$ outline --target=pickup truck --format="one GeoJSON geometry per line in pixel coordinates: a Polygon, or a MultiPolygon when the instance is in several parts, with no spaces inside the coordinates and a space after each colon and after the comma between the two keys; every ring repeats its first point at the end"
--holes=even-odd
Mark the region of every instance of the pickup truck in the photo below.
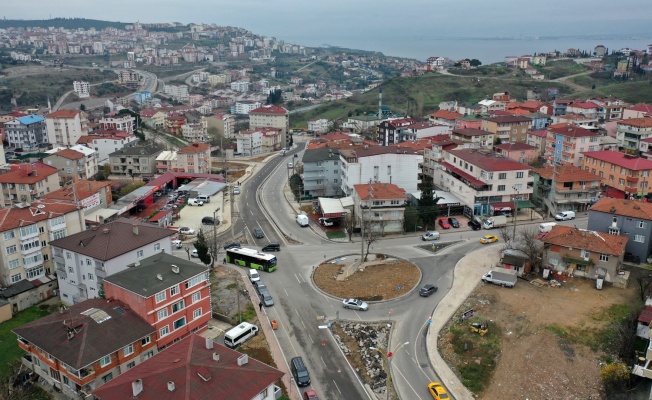
{"type": "Polygon", "coordinates": [[[482,276],[482,281],[487,283],[491,283],[505,287],[513,288],[517,280],[516,271],[502,268],[496,268],[491,270],[482,276]]]}

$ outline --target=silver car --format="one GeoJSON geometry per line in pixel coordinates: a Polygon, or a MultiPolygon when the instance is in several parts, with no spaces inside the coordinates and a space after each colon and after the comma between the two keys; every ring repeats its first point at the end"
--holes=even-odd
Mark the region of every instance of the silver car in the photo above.
{"type": "Polygon", "coordinates": [[[368,304],[358,299],[351,298],[349,299],[345,299],[343,300],[343,304],[344,308],[346,308],[361,311],[367,311],[368,309],[368,304]]]}

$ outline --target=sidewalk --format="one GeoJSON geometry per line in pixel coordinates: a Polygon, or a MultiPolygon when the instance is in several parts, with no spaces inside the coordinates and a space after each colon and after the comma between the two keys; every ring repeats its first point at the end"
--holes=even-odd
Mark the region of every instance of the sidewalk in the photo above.
{"type": "Polygon", "coordinates": [[[459,260],[454,269],[454,275],[453,284],[448,293],[438,305],[433,314],[433,321],[428,330],[427,339],[427,350],[432,366],[446,388],[458,400],[471,400],[475,397],[461,382],[438,352],[437,344],[439,333],[460,306],[481,281],[481,276],[499,261],[499,253],[501,246],[492,245],[475,250],[459,260]]]}

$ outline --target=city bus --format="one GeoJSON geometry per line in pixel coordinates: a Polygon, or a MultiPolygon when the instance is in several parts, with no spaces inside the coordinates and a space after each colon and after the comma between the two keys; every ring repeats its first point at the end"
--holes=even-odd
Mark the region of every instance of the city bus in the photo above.
{"type": "Polygon", "coordinates": [[[256,250],[247,248],[231,248],[226,250],[226,258],[227,262],[246,267],[273,273],[277,266],[277,260],[276,255],[261,253],[256,250]]]}

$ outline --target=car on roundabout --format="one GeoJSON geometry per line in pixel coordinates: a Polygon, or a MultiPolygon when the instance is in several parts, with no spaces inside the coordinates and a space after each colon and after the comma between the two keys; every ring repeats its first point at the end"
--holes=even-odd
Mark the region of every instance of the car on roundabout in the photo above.
{"type": "Polygon", "coordinates": [[[436,400],[445,400],[450,399],[450,397],[442,384],[438,382],[431,382],[428,386],[428,390],[432,397],[436,400]]]}
{"type": "Polygon", "coordinates": [[[350,299],[344,299],[343,302],[343,306],[344,308],[356,310],[361,311],[367,311],[368,309],[368,304],[365,302],[358,299],[352,298],[348,298],[350,299]]]}
{"type": "Polygon", "coordinates": [[[483,244],[493,243],[498,241],[498,237],[488,234],[481,238],[480,239],[480,243],[483,244]]]}
{"type": "Polygon", "coordinates": [[[437,286],[436,286],[432,284],[425,284],[419,291],[419,295],[423,297],[428,297],[434,293],[438,290],[437,286]]]}
{"type": "Polygon", "coordinates": [[[192,258],[199,258],[198,251],[197,249],[193,249],[190,255],[191,255],[192,258]]]}
{"type": "Polygon", "coordinates": [[[191,228],[187,227],[183,227],[179,229],[179,233],[185,235],[193,235],[195,234],[195,230],[191,228]]]}

